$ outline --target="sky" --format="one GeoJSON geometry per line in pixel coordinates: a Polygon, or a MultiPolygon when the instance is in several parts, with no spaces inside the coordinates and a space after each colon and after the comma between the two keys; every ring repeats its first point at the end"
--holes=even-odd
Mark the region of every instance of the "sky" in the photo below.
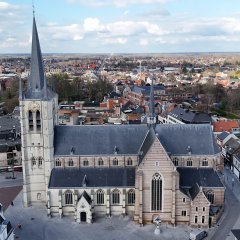
{"type": "MultiPolygon", "coordinates": [[[[240,52],[240,0],[34,0],[35,15],[41,46],[43,53],[106,53],[110,54],[119,53],[162,53],[195,52],[240,52]]],[[[33,13],[31,0],[0,0],[0,53],[31,53],[31,37],[33,13]]]]}

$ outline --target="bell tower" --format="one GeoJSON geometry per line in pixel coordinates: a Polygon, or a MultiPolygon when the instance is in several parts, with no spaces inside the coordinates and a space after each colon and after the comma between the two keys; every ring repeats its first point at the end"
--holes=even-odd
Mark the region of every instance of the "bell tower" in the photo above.
{"type": "Polygon", "coordinates": [[[23,196],[24,206],[36,205],[37,204],[46,203],[46,195],[50,174],[53,167],[53,160],[54,148],[53,144],[54,136],[54,127],[57,122],[57,114],[58,98],[57,94],[47,87],[47,81],[45,77],[41,49],[36,25],[35,16],[33,17],[32,41],[30,75],[28,81],[28,85],[26,90],[22,90],[22,83],[20,78],[19,93],[20,119],[21,124],[22,144],[23,183],[23,196]]]}

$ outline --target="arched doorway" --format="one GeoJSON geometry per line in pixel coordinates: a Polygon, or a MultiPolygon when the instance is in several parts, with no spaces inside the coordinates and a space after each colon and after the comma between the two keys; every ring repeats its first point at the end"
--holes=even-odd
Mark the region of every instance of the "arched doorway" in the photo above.
{"type": "Polygon", "coordinates": [[[86,212],[81,212],[80,215],[80,221],[82,222],[86,222],[86,212]]]}

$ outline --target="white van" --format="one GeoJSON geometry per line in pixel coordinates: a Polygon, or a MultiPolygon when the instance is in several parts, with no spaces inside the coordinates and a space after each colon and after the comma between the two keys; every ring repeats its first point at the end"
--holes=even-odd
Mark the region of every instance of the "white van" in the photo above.
{"type": "Polygon", "coordinates": [[[197,229],[192,231],[191,230],[189,240],[201,240],[203,239],[208,235],[207,232],[200,229],[197,229]]]}

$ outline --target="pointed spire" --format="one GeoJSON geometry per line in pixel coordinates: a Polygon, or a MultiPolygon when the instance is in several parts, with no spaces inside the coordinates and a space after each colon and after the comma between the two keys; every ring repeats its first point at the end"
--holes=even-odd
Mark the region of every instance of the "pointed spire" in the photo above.
{"type": "MultiPolygon", "coordinates": [[[[32,41],[31,60],[30,74],[29,83],[29,87],[30,87],[29,91],[34,95],[34,93],[42,91],[46,92],[46,88],[44,88],[46,80],[45,80],[43,63],[41,50],[39,40],[37,29],[36,25],[35,16],[33,16],[33,22],[32,37],[32,41]]],[[[33,9],[33,15],[34,13],[34,7],[33,9]]]]}
{"type": "Polygon", "coordinates": [[[154,117],[155,113],[154,104],[154,87],[153,78],[152,76],[151,83],[150,98],[150,107],[149,112],[151,117],[154,117]]]}
{"type": "Polygon", "coordinates": [[[150,127],[154,127],[156,123],[155,109],[154,94],[154,87],[153,78],[154,78],[152,75],[151,82],[150,96],[149,99],[149,114],[147,118],[147,123],[149,126],[150,127]]]}

